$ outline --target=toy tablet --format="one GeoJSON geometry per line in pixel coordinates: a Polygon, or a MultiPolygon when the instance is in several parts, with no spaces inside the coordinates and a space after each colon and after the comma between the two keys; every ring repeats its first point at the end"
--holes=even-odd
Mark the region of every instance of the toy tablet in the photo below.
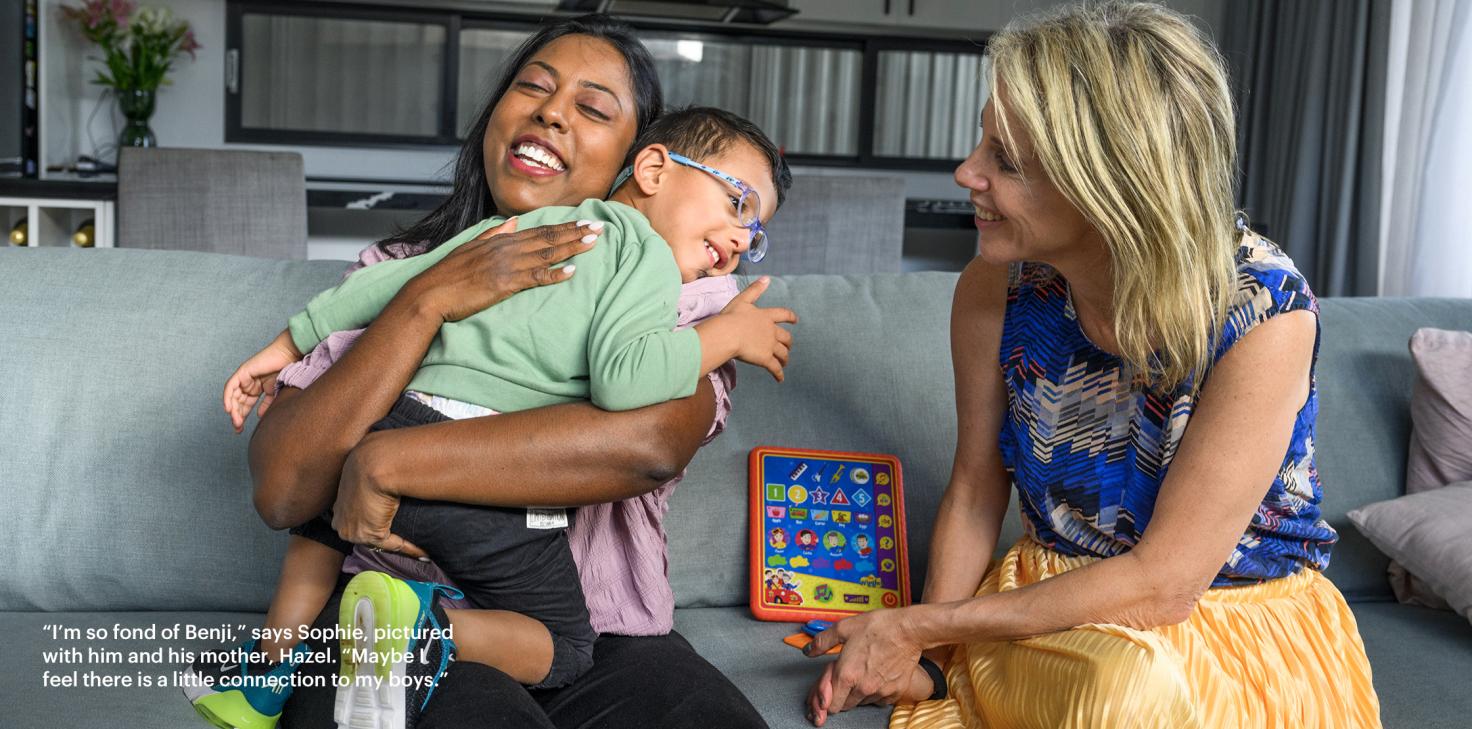
{"type": "Polygon", "coordinates": [[[908,569],[900,462],[895,456],[762,446],[752,450],[749,461],[751,570],[750,603],[753,615],[762,620],[781,621],[832,620],[881,608],[909,605],[908,569]]]}

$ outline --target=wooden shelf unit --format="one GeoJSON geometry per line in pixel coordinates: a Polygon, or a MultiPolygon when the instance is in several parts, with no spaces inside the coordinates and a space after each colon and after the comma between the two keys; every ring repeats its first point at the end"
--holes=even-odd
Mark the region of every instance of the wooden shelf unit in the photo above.
{"type": "MultiPolygon", "coordinates": [[[[0,197],[0,225],[7,234],[21,218],[26,218],[28,226],[27,247],[76,247],[72,241],[73,234],[82,223],[89,218],[93,220],[95,236],[94,247],[109,248],[115,246],[115,204],[114,200],[35,197],[0,197]]],[[[14,247],[6,237],[3,246],[14,247]]]]}

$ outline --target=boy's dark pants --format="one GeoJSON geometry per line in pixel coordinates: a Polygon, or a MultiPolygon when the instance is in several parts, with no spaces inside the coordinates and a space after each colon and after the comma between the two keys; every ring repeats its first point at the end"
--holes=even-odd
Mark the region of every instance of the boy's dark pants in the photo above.
{"type": "MultiPolygon", "coordinates": [[[[406,497],[402,501],[391,527],[393,532],[423,549],[477,608],[509,611],[526,615],[543,623],[552,635],[554,654],[548,677],[531,688],[552,688],[567,685],[590,668],[595,637],[565,529],[528,529],[526,510],[429,501],[406,497]]],[[[450,420],[446,416],[416,400],[401,396],[387,416],[372,426],[371,431],[415,426],[450,420]]],[[[290,531],[349,554],[355,546],[339,537],[330,524],[330,515],[324,515],[290,531]]]]}

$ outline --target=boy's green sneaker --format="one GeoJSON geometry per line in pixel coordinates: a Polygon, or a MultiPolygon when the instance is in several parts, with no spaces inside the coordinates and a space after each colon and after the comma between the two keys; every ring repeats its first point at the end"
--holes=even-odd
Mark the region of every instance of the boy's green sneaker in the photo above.
{"type": "Polygon", "coordinates": [[[304,642],[294,647],[286,661],[274,665],[266,664],[253,639],[230,653],[231,660],[216,663],[197,659],[186,673],[187,678],[183,690],[198,714],[213,725],[222,729],[273,729],[279,720],[283,707],[293,688],[290,678],[310,651],[304,642]]]}
{"type": "Polygon", "coordinates": [[[442,593],[459,599],[461,592],[445,585],[398,579],[382,572],[368,571],[357,574],[347,585],[340,605],[339,628],[343,637],[340,654],[341,677],[333,716],[340,729],[413,729],[455,654],[447,617],[436,598],[442,593]]]}

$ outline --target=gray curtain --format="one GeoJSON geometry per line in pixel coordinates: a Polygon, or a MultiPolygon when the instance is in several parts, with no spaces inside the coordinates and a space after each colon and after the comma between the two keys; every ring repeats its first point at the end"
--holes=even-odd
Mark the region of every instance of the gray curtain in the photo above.
{"type": "Polygon", "coordinates": [[[440,71],[447,45],[444,26],[425,23],[253,14],[245,14],[242,23],[243,42],[241,88],[242,124],[248,128],[411,135],[437,135],[443,99],[440,71]]]}
{"type": "Polygon", "coordinates": [[[1379,267],[1378,235],[1381,200],[1381,158],[1390,0],[1248,0],[1231,4],[1221,41],[1237,91],[1241,175],[1238,205],[1247,212],[1254,226],[1285,249],[1320,296],[1377,295],[1379,267]]]}
{"type": "Polygon", "coordinates": [[[760,127],[788,154],[854,155],[858,153],[859,100],[863,55],[858,49],[765,45],[744,41],[692,41],[642,34],[641,39],[650,50],[663,85],[667,106],[673,108],[694,104],[714,106],[743,115],[760,127]]]}
{"type": "Polygon", "coordinates": [[[981,54],[971,53],[884,50],[878,53],[878,77],[874,149],[878,156],[941,159],[962,159],[969,155],[980,139],[979,115],[988,95],[981,54]]]}

